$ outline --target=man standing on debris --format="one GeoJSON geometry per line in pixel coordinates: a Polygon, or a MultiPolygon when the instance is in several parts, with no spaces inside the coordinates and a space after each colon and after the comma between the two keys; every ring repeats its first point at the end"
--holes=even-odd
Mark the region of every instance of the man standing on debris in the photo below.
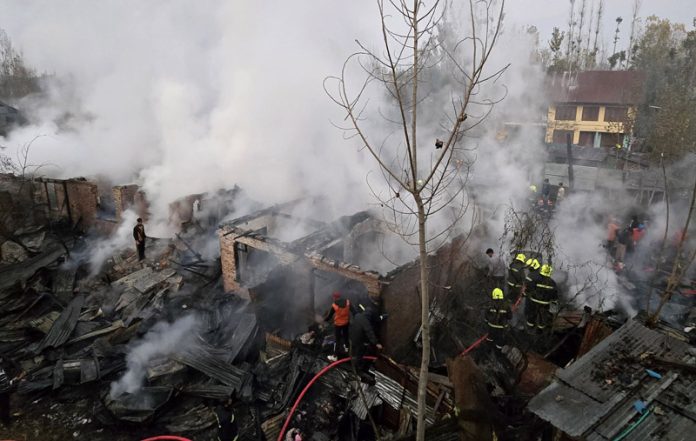
{"type": "Polygon", "coordinates": [[[138,258],[140,262],[145,258],[145,244],[146,236],[142,218],[138,218],[136,226],[133,229],[133,236],[135,240],[136,244],[136,248],[138,253],[138,258]]]}
{"type": "Polygon", "coordinates": [[[511,309],[509,304],[504,298],[503,290],[499,288],[494,288],[491,294],[491,300],[487,306],[484,314],[486,323],[489,329],[487,339],[493,343],[497,349],[502,349],[505,343],[506,332],[509,327],[511,318],[511,309]]]}
{"type": "Polygon", "coordinates": [[[218,433],[216,441],[237,441],[239,437],[238,434],[238,426],[235,420],[235,416],[232,410],[232,399],[228,398],[223,405],[219,406],[214,410],[218,428],[218,433]]]}
{"type": "Polygon", "coordinates": [[[0,358],[0,419],[5,426],[5,427],[9,428],[11,423],[11,417],[10,398],[12,387],[12,382],[3,367],[4,362],[2,358],[0,358]]]}
{"type": "Polygon", "coordinates": [[[489,259],[487,276],[492,282],[493,287],[502,289],[504,287],[505,271],[505,267],[504,263],[500,257],[496,257],[493,249],[489,248],[485,251],[489,259]]]}
{"type": "Polygon", "coordinates": [[[373,307],[367,307],[356,314],[353,318],[350,328],[350,352],[352,359],[352,364],[357,371],[364,371],[367,364],[363,359],[367,352],[368,348],[368,344],[374,345],[378,350],[382,350],[382,346],[378,341],[373,328],[373,321],[375,318],[376,312],[373,307]]]}
{"type": "Polygon", "coordinates": [[[543,180],[541,192],[544,206],[545,207],[549,205],[549,199],[551,188],[551,186],[548,178],[547,178],[543,180]]]}
{"type": "Polygon", "coordinates": [[[539,332],[551,326],[553,321],[552,306],[557,309],[558,293],[556,282],[551,278],[552,268],[549,264],[544,264],[537,275],[533,280],[527,279],[533,286],[529,298],[530,302],[533,306],[527,315],[527,325],[539,332]]]}
{"type": "Polygon", "coordinates": [[[330,309],[324,318],[324,321],[328,321],[333,317],[335,336],[334,354],[329,356],[329,360],[336,361],[340,355],[346,352],[349,341],[349,334],[350,320],[352,308],[349,300],[342,297],[339,291],[332,293],[333,301],[330,309]]]}

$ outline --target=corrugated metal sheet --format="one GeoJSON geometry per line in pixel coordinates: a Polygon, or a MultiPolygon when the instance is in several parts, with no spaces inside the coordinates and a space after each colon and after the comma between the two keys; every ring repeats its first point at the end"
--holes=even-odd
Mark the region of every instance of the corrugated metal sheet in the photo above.
{"type": "Polygon", "coordinates": [[[624,360],[637,359],[644,354],[651,353],[657,356],[675,359],[682,359],[689,348],[687,344],[647,328],[635,320],[629,320],[626,324],[604,340],[568,368],[558,372],[557,377],[570,386],[590,396],[600,402],[604,402],[622,391],[631,385],[627,383],[629,374],[631,382],[638,382],[647,375],[639,365],[628,365],[624,360]],[[621,369],[620,373],[624,378],[623,382],[609,372],[610,368],[621,369]]]}
{"type": "Polygon", "coordinates": [[[214,379],[228,386],[232,386],[238,393],[249,377],[249,373],[226,362],[224,357],[212,352],[207,348],[198,347],[192,348],[183,353],[177,353],[170,358],[199,371],[214,379]]]}
{"type": "Polygon", "coordinates": [[[49,332],[41,343],[39,351],[49,347],[58,347],[64,344],[68,339],[72,333],[78,321],[82,307],[84,303],[84,296],[78,294],[62,312],[51,328],[49,332]]]}
{"type": "Polygon", "coordinates": [[[533,413],[571,436],[577,437],[586,432],[602,418],[613,406],[615,402],[605,403],[599,402],[587,395],[560,382],[556,381],[534,397],[528,405],[528,409],[533,413]]]}
{"type": "Polygon", "coordinates": [[[359,383],[363,391],[362,396],[359,394],[351,403],[351,409],[360,419],[364,420],[367,416],[367,409],[380,405],[384,402],[380,398],[378,389],[374,386],[370,386],[363,383],[359,383]]]}
{"type": "MultiPolygon", "coordinates": [[[[379,395],[385,403],[389,404],[394,409],[406,408],[415,416],[417,413],[417,406],[416,397],[410,392],[403,387],[396,381],[378,371],[372,370],[371,373],[375,374],[376,385],[379,395]]],[[[431,424],[435,421],[433,408],[428,406],[426,410],[426,423],[431,424]]]]}
{"type": "Polygon", "coordinates": [[[655,378],[647,374],[646,367],[652,365],[641,361],[648,354],[663,358],[690,363],[694,363],[694,358],[688,354],[690,346],[684,342],[646,327],[636,320],[629,320],[624,326],[605,339],[568,368],[557,374],[558,379],[531,400],[528,406],[529,410],[569,435],[593,441],[603,441],[615,439],[641,417],[632,405],[638,400],[646,402],[651,413],[636,427],[626,439],[633,440],[692,440],[696,431],[696,375],[679,370],[653,367],[662,377],[655,378]]]}

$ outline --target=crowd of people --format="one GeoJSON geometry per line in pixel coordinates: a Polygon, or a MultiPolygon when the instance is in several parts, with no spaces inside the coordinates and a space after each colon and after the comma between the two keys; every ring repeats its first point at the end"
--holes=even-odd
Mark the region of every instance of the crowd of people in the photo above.
{"type": "Polygon", "coordinates": [[[559,182],[556,188],[555,195],[552,186],[548,178],[545,178],[542,183],[540,192],[536,184],[529,185],[529,199],[531,206],[535,208],[535,209],[549,211],[553,209],[558,205],[562,203],[566,196],[566,188],[562,182],[559,182]]]}
{"type": "Polygon", "coordinates": [[[626,259],[633,255],[640,246],[647,232],[648,220],[639,221],[636,217],[632,218],[630,222],[622,226],[616,217],[610,215],[607,225],[607,233],[605,246],[613,264],[614,270],[618,272],[622,271],[625,265],[626,259]]]}

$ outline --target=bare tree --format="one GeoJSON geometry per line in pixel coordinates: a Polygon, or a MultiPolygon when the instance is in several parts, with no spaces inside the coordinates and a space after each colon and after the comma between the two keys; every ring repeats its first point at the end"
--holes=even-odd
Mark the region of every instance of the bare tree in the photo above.
{"type": "Polygon", "coordinates": [[[677,245],[675,257],[669,277],[667,279],[667,284],[661,296],[660,302],[655,312],[648,318],[648,324],[654,326],[657,322],[663,308],[671,298],[677,288],[681,285],[684,275],[686,274],[696,258],[696,247],[692,250],[688,250],[688,233],[692,218],[696,209],[696,179],[691,194],[691,200],[682,235],[677,245]]]}
{"type": "Polygon", "coordinates": [[[370,185],[373,193],[383,207],[393,229],[408,243],[418,247],[420,262],[421,329],[422,345],[418,392],[417,440],[424,441],[425,427],[426,392],[430,354],[430,291],[428,254],[439,247],[452,236],[453,229],[466,213],[471,203],[467,186],[470,167],[475,159],[463,142],[466,134],[480,126],[498,101],[482,97],[482,87],[498,79],[507,66],[490,73],[484,69],[499,36],[503,17],[504,1],[486,0],[470,0],[468,6],[468,35],[459,35],[448,26],[445,15],[449,6],[446,1],[400,0],[376,0],[381,23],[382,47],[374,51],[358,41],[359,50],[346,60],[340,76],[327,78],[325,85],[328,94],[346,113],[347,126],[342,128],[351,136],[356,137],[377,163],[386,184],[385,191],[370,185]],[[375,120],[368,115],[374,101],[380,102],[379,118],[392,132],[380,139],[381,129],[375,129],[375,120]],[[364,72],[356,88],[352,88],[350,69],[357,66],[364,72]],[[368,100],[372,86],[378,86],[382,99],[368,100]],[[444,221],[436,226],[433,220],[436,216],[444,221]]]}

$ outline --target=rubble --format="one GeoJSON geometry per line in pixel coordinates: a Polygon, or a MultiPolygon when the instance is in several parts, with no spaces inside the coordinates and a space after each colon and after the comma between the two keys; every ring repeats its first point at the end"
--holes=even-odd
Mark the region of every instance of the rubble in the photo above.
{"type": "MultiPolygon", "coordinates": [[[[373,439],[372,418],[384,439],[412,439],[416,419],[417,363],[420,342],[418,280],[421,263],[403,255],[401,262],[383,265],[366,258],[384,226],[367,211],[328,222],[304,218],[301,200],[263,210],[218,224],[191,208],[196,200],[204,207],[207,195],[194,195],[171,205],[177,223],[186,228],[170,239],[149,239],[145,261],[139,263],[134,249],[116,249],[97,273],[81,258],[88,243],[76,230],[27,229],[19,236],[28,253],[19,262],[0,265],[0,355],[12,361],[13,375],[19,376],[16,398],[31,413],[34,400],[44,419],[63,400],[80,400],[79,413],[59,410],[69,435],[93,432],[96,439],[116,439],[127,431],[143,436],[170,432],[204,440],[216,431],[214,407],[232,397],[242,439],[277,439],[293,405],[297,410],[287,423],[312,439],[373,439]],[[333,290],[339,290],[355,304],[376,305],[389,318],[378,326],[384,349],[366,375],[356,375],[348,363],[329,370],[307,391],[307,398],[298,401],[298,395],[313,377],[327,369],[333,348],[333,331],[317,323],[333,290]],[[218,239],[221,258],[205,256],[200,250],[201,243],[218,239]],[[190,326],[175,331],[184,318],[190,326]],[[289,233],[281,225],[296,225],[289,233]]],[[[496,352],[485,341],[486,326],[480,319],[480,304],[487,298],[488,282],[465,250],[464,239],[456,239],[432,255],[428,263],[433,287],[431,311],[433,354],[426,401],[427,438],[438,440],[459,439],[460,433],[474,433],[480,439],[534,439],[552,420],[536,403],[565,407],[573,395],[553,392],[566,386],[561,366],[577,364],[622,334],[613,319],[586,311],[561,310],[548,333],[533,338],[521,327],[510,328],[508,345],[496,352]]],[[[628,370],[622,366],[645,354],[614,355],[592,374],[601,390],[631,386],[646,375],[644,367],[628,370]]],[[[691,375],[689,362],[656,352],[644,356],[650,370],[675,383],[691,375]]],[[[131,203],[146,209],[146,200],[131,186],[118,189],[122,210],[131,203]]],[[[667,404],[654,409],[654,415],[670,416],[667,404]]],[[[475,240],[485,232],[475,229],[468,240],[475,240]]]]}

